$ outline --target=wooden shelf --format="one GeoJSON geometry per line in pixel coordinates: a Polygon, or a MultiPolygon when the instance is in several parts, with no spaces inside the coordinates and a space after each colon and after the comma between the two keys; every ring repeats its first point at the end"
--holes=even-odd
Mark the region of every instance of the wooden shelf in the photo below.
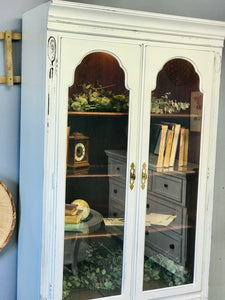
{"type": "Polygon", "coordinates": [[[162,118],[190,118],[199,117],[197,118],[201,117],[199,115],[187,114],[151,114],[151,117],[162,118]]]}
{"type": "MultiPolygon", "coordinates": [[[[68,115],[81,116],[118,116],[128,116],[128,113],[118,112],[84,112],[68,111],[68,115]]],[[[156,118],[184,118],[199,117],[199,115],[183,114],[151,114],[151,117],[156,118]]]]}
{"type": "Polygon", "coordinates": [[[179,118],[184,118],[195,117],[189,114],[151,114],[151,117],[155,117],[159,118],[157,117],[166,118],[176,118],[174,117],[179,118]]]}

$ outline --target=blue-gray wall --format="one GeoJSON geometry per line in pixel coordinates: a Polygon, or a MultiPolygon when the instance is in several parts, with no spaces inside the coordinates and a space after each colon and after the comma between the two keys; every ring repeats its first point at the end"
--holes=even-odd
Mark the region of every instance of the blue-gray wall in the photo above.
{"type": "MultiPolygon", "coordinates": [[[[213,227],[210,276],[210,291],[209,300],[218,300],[225,299],[225,220],[224,216],[225,212],[225,140],[224,127],[225,123],[224,119],[225,113],[225,54],[223,60],[221,97],[219,119],[219,129],[217,143],[218,149],[217,153],[216,170],[215,191],[214,218],[213,227]]],[[[19,144],[20,110],[20,85],[9,87],[0,83],[0,180],[4,182],[8,187],[12,194],[17,207],[18,205],[19,144]]],[[[156,12],[195,17],[206,18],[225,21],[225,0],[141,0],[137,1],[133,0],[80,0],[79,2],[89,3],[156,12]]],[[[16,300],[16,276],[17,254],[17,233],[15,229],[13,236],[8,244],[0,253],[0,300],[16,300]]],[[[10,29],[15,32],[21,32],[21,22],[22,14],[33,7],[45,2],[45,0],[8,0],[1,3],[0,18],[0,31],[3,32],[8,29],[10,29]]],[[[21,42],[15,41],[14,48],[15,75],[20,74],[21,42]]],[[[0,41],[0,76],[5,74],[4,65],[4,46],[3,41],[0,41]]]]}
{"type": "MultiPolygon", "coordinates": [[[[19,140],[20,118],[20,84],[9,87],[4,84],[0,84],[0,181],[3,181],[11,192],[16,205],[18,207],[18,184],[19,162],[19,140]]],[[[0,300],[16,300],[17,260],[17,227],[10,241],[0,253],[0,300]]],[[[42,0],[8,0],[6,1],[1,1],[0,18],[0,32],[10,29],[14,32],[21,32],[22,24],[22,14],[33,7],[46,1],[42,0]]],[[[14,59],[14,75],[20,75],[21,69],[20,65],[21,61],[21,41],[13,41],[14,59]]],[[[4,42],[0,39],[0,76],[5,75],[4,52],[4,42]]],[[[17,215],[17,222],[19,218],[17,215]]]]}

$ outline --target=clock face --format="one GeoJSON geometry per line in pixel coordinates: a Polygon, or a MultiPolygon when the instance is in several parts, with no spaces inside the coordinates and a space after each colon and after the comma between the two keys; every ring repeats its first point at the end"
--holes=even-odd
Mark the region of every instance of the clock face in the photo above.
{"type": "Polygon", "coordinates": [[[82,161],[84,159],[85,155],[85,148],[84,144],[80,142],[81,143],[77,143],[75,146],[75,151],[74,156],[75,154],[75,160],[78,161],[82,161]]]}

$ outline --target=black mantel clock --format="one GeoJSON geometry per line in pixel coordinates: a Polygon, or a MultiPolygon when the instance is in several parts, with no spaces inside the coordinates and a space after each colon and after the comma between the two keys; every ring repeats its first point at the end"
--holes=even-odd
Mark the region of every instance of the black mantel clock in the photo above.
{"type": "Polygon", "coordinates": [[[89,168],[90,164],[89,163],[89,152],[88,154],[89,146],[89,137],[85,136],[81,133],[77,132],[74,132],[73,134],[69,136],[69,142],[68,140],[69,145],[68,150],[69,148],[68,155],[68,171],[75,173],[87,172],[89,168]]]}

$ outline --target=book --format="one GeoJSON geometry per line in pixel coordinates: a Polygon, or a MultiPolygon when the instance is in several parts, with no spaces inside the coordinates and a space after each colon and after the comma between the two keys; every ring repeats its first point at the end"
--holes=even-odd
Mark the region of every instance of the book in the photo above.
{"type": "Polygon", "coordinates": [[[175,124],[174,127],[174,135],[172,145],[171,153],[170,157],[170,161],[169,166],[172,167],[174,166],[176,154],[177,150],[178,142],[180,131],[180,129],[181,125],[179,124],[175,124]]]}
{"type": "Polygon", "coordinates": [[[167,139],[166,144],[165,156],[164,161],[164,167],[169,167],[170,158],[172,146],[173,137],[174,133],[174,129],[168,129],[167,139]]]}
{"type": "MultiPolygon", "coordinates": [[[[161,138],[161,124],[160,126],[160,130],[157,140],[156,144],[154,148],[154,154],[159,155],[159,150],[161,138]]],[[[151,139],[151,136],[150,137],[151,139]]]]}
{"type": "Polygon", "coordinates": [[[168,128],[168,125],[161,125],[161,134],[160,138],[159,153],[157,163],[157,167],[162,167],[163,165],[164,154],[165,148],[166,137],[168,128]]]}
{"type": "Polygon", "coordinates": [[[190,122],[190,131],[199,132],[201,131],[202,114],[203,102],[203,94],[199,91],[194,91],[192,93],[191,91],[191,96],[190,115],[191,115],[190,122]]]}
{"type": "Polygon", "coordinates": [[[180,131],[180,137],[179,150],[178,165],[179,166],[183,166],[184,154],[184,146],[185,132],[185,128],[181,128],[180,131]]]}
{"type": "Polygon", "coordinates": [[[64,227],[64,231],[70,232],[74,232],[79,233],[88,234],[89,232],[88,224],[84,222],[81,222],[76,224],[70,223],[65,223],[64,227]]]}
{"type": "Polygon", "coordinates": [[[107,226],[123,226],[124,224],[124,218],[103,218],[104,224],[107,226]]]}
{"type": "Polygon", "coordinates": [[[184,144],[184,150],[183,161],[183,165],[186,166],[187,166],[188,158],[188,154],[189,138],[189,129],[185,129],[184,144]]]}
{"type": "Polygon", "coordinates": [[[76,214],[74,215],[65,215],[65,223],[68,224],[76,224],[80,223],[80,222],[82,218],[82,213],[83,211],[81,210],[77,210],[76,214]]]}
{"type": "Polygon", "coordinates": [[[78,205],[72,204],[65,204],[65,215],[68,216],[76,215],[76,214],[78,210],[78,205]]]}
{"type": "Polygon", "coordinates": [[[161,128],[161,124],[151,123],[150,130],[150,153],[153,153],[158,155],[159,146],[160,138],[161,128]]]}
{"type": "Polygon", "coordinates": [[[181,128],[180,133],[180,139],[179,154],[178,165],[179,167],[183,166],[187,166],[188,154],[188,147],[189,133],[189,129],[181,128]]]}

